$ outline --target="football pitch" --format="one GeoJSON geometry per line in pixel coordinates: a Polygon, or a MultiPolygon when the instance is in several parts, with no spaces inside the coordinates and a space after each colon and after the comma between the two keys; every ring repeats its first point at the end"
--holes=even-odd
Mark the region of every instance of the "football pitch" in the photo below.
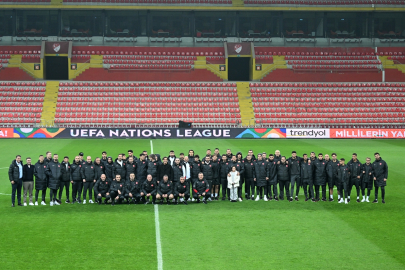
{"type": "MultiPolygon", "coordinates": [[[[405,269],[405,243],[404,164],[405,140],[375,139],[218,139],[126,139],[1,139],[0,174],[2,178],[0,185],[0,265],[1,269],[118,269],[326,269],[405,269]],[[329,154],[333,152],[349,161],[353,152],[357,152],[359,160],[364,163],[367,156],[374,160],[373,152],[379,152],[390,168],[386,190],[386,204],[381,204],[380,195],[378,204],[355,202],[355,188],[352,192],[352,202],[347,205],[337,203],[337,194],[335,189],[334,202],[305,202],[302,188],[298,201],[247,201],[232,203],[225,201],[214,201],[207,204],[171,205],[130,205],[64,204],[57,206],[49,207],[49,190],[47,190],[46,206],[11,207],[11,186],[8,179],[8,167],[16,154],[20,154],[24,163],[28,155],[35,164],[39,155],[48,151],[59,154],[60,162],[66,154],[71,162],[79,152],[99,158],[104,150],[113,158],[132,149],[137,156],[144,150],[166,156],[171,149],[177,154],[193,149],[195,153],[204,156],[207,148],[214,150],[217,146],[223,154],[229,147],[235,155],[240,150],[244,157],[251,148],[255,154],[260,152],[273,153],[277,149],[288,158],[294,149],[299,156],[311,152],[329,154]]],[[[374,189],[369,200],[374,200],[374,189]]]]}

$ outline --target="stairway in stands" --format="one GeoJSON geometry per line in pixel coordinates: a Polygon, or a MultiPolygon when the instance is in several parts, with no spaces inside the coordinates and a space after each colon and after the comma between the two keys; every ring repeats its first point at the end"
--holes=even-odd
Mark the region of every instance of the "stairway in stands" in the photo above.
{"type": "Polygon", "coordinates": [[[59,81],[48,81],[47,84],[46,89],[43,106],[43,109],[41,117],[41,125],[52,125],[53,122],[55,118],[56,106],[59,88],[59,81]]]}
{"type": "Polygon", "coordinates": [[[238,82],[237,85],[237,90],[239,101],[239,105],[241,117],[242,124],[243,126],[247,126],[254,125],[254,120],[255,118],[252,103],[250,91],[249,82],[238,82]]]}

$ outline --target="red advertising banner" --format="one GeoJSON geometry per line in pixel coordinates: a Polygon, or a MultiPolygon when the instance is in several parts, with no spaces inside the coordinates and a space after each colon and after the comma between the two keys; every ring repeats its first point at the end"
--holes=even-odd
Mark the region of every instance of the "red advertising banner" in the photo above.
{"type": "Polygon", "coordinates": [[[330,129],[330,138],[392,138],[401,139],[405,138],[405,129],[330,129]]]}
{"type": "Polygon", "coordinates": [[[12,128],[0,128],[0,138],[13,138],[14,136],[14,129],[12,128]]]}

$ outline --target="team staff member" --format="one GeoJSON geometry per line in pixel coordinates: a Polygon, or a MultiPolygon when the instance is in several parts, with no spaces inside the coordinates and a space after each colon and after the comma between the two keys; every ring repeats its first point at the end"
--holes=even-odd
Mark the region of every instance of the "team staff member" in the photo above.
{"type": "Polygon", "coordinates": [[[296,189],[295,200],[298,201],[298,197],[299,191],[301,184],[300,178],[301,170],[301,158],[297,156],[296,151],[292,151],[292,156],[288,159],[288,163],[290,172],[290,177],[291,189],[290,200],[292,200],[294,193],[294,189],[296,183],[296,189]]]}
{"type": "Polygon", "coordinates": [[[46,157],[44,161],[47,166],[48,164],[48,163],[52,161],[52,153],[49,151],[46,152],[46,157]]]}
{"type": "Polygon", "coordinates": [[[130,174],[134,174],[135,176],[136,168],[136,164],[133,156],[129,156],[131,157],[128,157],[127,162],[125,164],[126,177],[126,181],[129,181],[130,179],[130,174]]]}
{"type": "Polygon", "coordinates": [[[59,189],[61,177],[61,165],[58,160],[58,156],[59,155],[55,154],[53,155],[53,159],[52,161],[48,163],[46,170],[46,174],[48,177],[48,187],[50,190],[50,206],[57,205],[61,205],[57,202],[56,198],[58,189],[59,189]]]}
{"type": "Polygon", "coordinates": [[[340,164],[337,170],[337,174],[338,188],[340,190],[341,198],[338,203],[343,203],[343,200],[347,205],[348,203],[348,197],[347,199],[348,193],[348,185],[350,176],[349,173],[349,167],[345,164],[345,160],[346,159],[342,158],[340,160],[340,164]]]}
{"type": "Polygon", "coordinates": [[[114,176],[119,175],[121,176],[121,182],[125,182],[126,177],[126,173],[125,166],[126,168],[126,163],[123,159],[123,155],[121,154],[119,154],[116,161],[113,163],[114,171],[113,169],[113,174],[114,176]]]}
{"type": "Polygon", "coordinates": [[[381,158],[379,153],[374,153],[375,160],[373,163],[374,187],[375,185],[375,199],[372,203],[378,203],[378,189],[381,188],[382,203],[385,204],[385,188],[388,176],[388,166],[386,162],[381,158]]]}
{"type": "Polygon", "coordinates": [[[144,204],[148,204],[151,196],[152,198],[152,204],[155,204],[156,198],[157,189],[156,182],[153,181],[152,175],[148,174],[146,179],[147,180],[143,182],[141,186],[141,195],[143,199],[144,203],[144,204]]]}
{"type": "Polygon", "coordinates": [[[121,182],[121,175],[117,174],[115,177],[115,181],[114,181],[111,183],[109,191],[112,202],[111,205],[114,206],[116,201],[120,204],[121,204],[124,199],[124,194],[125,190],[124,183],[121,182]]]}
{"type": "Polygon", "coordinates": [[[152,176],[152,178],[156,183],[157,179],[157,175],[158,167],[160,162],[157,161],[156,156],[155,154],[150,154],[149,156],[149,160],[147,164],[147,174],[153,175],[152,176]]]}
{"type": "Polygon", "coordinates": [[[198,204],[200,201],[200,197],[204,198],[203,199],[203,203],[207,205],[207,201],[210,196],[210,194],[209,183],[205,180],[204,175],[201,171],[198,175],[198,179],[193,185],[193,197],[197,202],[198,204]]]}
{"type": "Polygon", "coordinates": [[[277,185],[278,181],[277,176],[277,163],[274,159],[274,155],[270,153],[269,158],[267,171],[268,175],[268,181],[267,192],[269,197],[267,199],[272,200],[274,195],[274,200],[278,201],[278,194],[277,185]]]}
{"type": "MultiPolygon", "coordinates": [[[[290,173],[288,166],[290,166],[286,163],[286,159],[283,155],[280,162],[277,162],[277,178],[279,182],[280,189],[280,193],[279,198],[284,201],[284,190],[285,190],[287,198],[288,198],[289,194],[290,178],[289,171],[290,173]]],[[[290,203],[293,199],[289,199],[290,203]]]]}
{"type": "Polygon", "coordinates": [[[107,152],[105,151],[103,151],[102,154],[102,158],[100,160],[103,165],[104,167],[105,165],[106,164],[108,160],[107,156],[107,152]]]}
{"type": "Polygon", "coordinates": [[[353,185],[356,187],[357,195],[357,202],[360,203],[360,189],[362,169],[362,165],[358,159],[357,160],[357,155],[358,154],[354,153],[352,154],[352,158],[347,164],[347,165],[349,169],[350,176],[349,180],[348,193],[348,199],[350,203],[350,198],[351,192],[353,185]]]}
{"type": "Polygon", "coordinates": [[[274,160],[277,162],[281,161],[282,156],[281,155],[279,150],[275,150],[274,160]]]}
{"type": "Polygon", "coordinates": [[[33,200],[33,192],[34,178],[33,180],[34,172],[34,168],[35,168],[31,163],[31,158],[27,156],[26,161],[27,162],[23,167],[23,206],[27,206],[26,198],[27,196],[27,191],[29,194],[29,205],[34,205],[33,200]]]}
{"type": "Polygon", "coordinates": [[[157,188],[157,192],[156,199],[160,200],[160,204],[162,205],[165,198],[167,204],[170,205],[170,200],[173,200],[174,196],[173,195],[172,189],[173,191],[173,183],[169,181],[169,179],[167,175],[164,175],[162,181],[160,181],[157,188]]]}
{"type": "Polygon", "coordinates": [[[371,191],[373,188],[373,167],[371,163],[371,160],[368,156],[366,159],[366,163],[363,164],[362,168],[362,172],[361,187],[363,198],[361,202],[369,202],[369,198],[371,191]],[[367,197],[365,197],[365,190],[367,187],[367,197]]]}
{"type": "MultiPolygon", "coordinates": [[[[96,157],[95,161],[93,163],[95,171],[95,178],[96,180],[100,179],[101,175],[104,174],[105,174],[105,166],[104,164],[99,157],[96,157]]],[[[95,191],[94,190],[94,186],[96,182],[94,182],[93,187],[94,197],[96,200],[97,196],[97,195],[95,191]]]]}
{"type": "Polygon", "coordinates": [[[321,186],[322,188],[322,201],[326,201],[326,172],[327,162],[323,159],[323,155],[324,154],[320,153],[318,155],[318,159],[317,159],[313,162],[314,166],[314,173],[315,195],[316,199],[314,200],[319,201],[320,197],[319,190],[321,186]]]}
{"type": "Polygon", "coordinates": [[[219,192],[220,180],[219,178],[220,162],[217,157],[217,155],[213,155],[211,160],[213,175],[211,193],[211,198],[214,200],[219,200],[218,196],[219,192]]]}
{"type": "MultiPolygon", "coordinates": [[[[140,157],[136,162],[136,170],[135,174],[136,180],[140,183],[141,183],[145,182],[147,175],[148,167],[148,163],[146,159],[147,155],[147,152],[146,155],[143,153],[141,155],[140,153],[140,157]]],[[[157,154],[156,157],[158,157],[157,154]]],[[[145,150],[144,152],[146,152],[145,150]]]]}
{"type": "MultiPolygon", "coordinates": [[[[328,163],[327,170],[328,179],[329,195],[329,201],[333,201],[333,187],[337,185],[336,184],[337,170],[340,164],[341,163],[337,160],[337,156],[336,153],[332,153],[332,161],[331,159],[328,163]]],[[[340,193],[338,189],[338,202],[340,199],[340,193]]]]}
{"type": "Polygon", "coordinates": [[[183,166],[180,161],[180,158],[175,158],[175,160],[172,166],[173,172],[173,181],[172,179],[173,184],[178,183],[180,181],[180,177],[183,176],[184,169],[183,166]]]}
{"type": "Polygon", "coordinates": [[[114,165],[112,157],[109,156],[107,159],[107,163],[104,164],[104,171],[106,176],[106,180],[110,182],[112,182],[115,177],[114,174],[114,165]]]}
{"type": "Polygon", "coordinates": [[[308,155],[304,154],[304,159],[302,163],[301,164],[301,179],[303,186],[305,198],[305,201],[309,201],[307,200],[312,199],[312,201],[315,201],[313,187],[313,179],[314,167],[311,161],[311,160],[306,158],[307,156],[308,155]],[[307,187],[309,187],[309,197],[308,195],[308,191],[307,187]]]}
{"type": "Polygon", "coordinates": [[[105,205],[110,198],[110,194],[109,191],[111,183],[110,181],[106,180],[106,176],[105,174],[101,174],[99,181],[98,179],[94,186],[94,190],[98,204],[102,204],[102,200],[103,196],[105,198],[104,203],[105,205]]]}
{"type": "MultiPolygon", "coordinates": [[[[192,188],[195,182],[198,181],[198,176],[201,171],[201,162],[199,159],[199,155],[195,155],[194,158],[193,162],[191,164],[191,179],[190,188],[192,188]]],[[[193,196],[192,201],[194,201],[194,197],[193,196]]]]}
{"type": "Polygon", "coordinates": [[[252,196],[252,200],[254,198],[255,190],[255,180],[254,182],[255,174],[255,163],[252,159],[252,155],[248,155],[245,159],[244,164],[244,168],[245,168],[244,172],[245,176],[245,193],[246,195],[245,197],[248,201],[251,197],[249,196],[252,196]]]}
{"type": "Polygon", "coordinates": [[[267,172],[268,166],[267,161],[263,160],[262,158],[262,154],[258,154],[256,163],[255,164],[255,176],[254,181],[256,182],[257,188],[257,196],[255,200],[256,201],[260,201],[258,200],[263,199],[263,190],[264,192],[264,201],[268,201],[267,196],[267,183],[269,178],[268,177],[268,170],[267,172]]]}
{"type": "Polygon", "coordinates": [[[36,188],[35,197],[35,205],[38,205],[38,197],[39,191],[42,191],[42,198],[41,205],[46,205],[45,201],[47,185],[47,178],[45,173],[47,165],[45,164],[43,155],[40,155],[38,161],[35,165],[34,173],[35,179],[35,190],[36,188]]]}
{"type": "Polygon", "coordinates": [[[93,204],[92,196],[93,186],[96,181],[96,172],[94,166],[92,162],[91,156],[87,156],[86,161],[86,162],[81,168],[81,174],[83,181],[83,204],[87,204],[86,203],[87,190],[89,190],[89,203],[93,204]]]}
{"type": "Polygon", "coordinates": [[[224,153],[222,156],[222,158],[219,168],[220,172],[219,173],[220,181],[222,188],[222,200],[225,200],[226,198],[226,194],[228,199],[230,198],[230,191],[227,187],[228,183],[227,181],[229,164],[227,157],[224,153]]]}
{"type": "Polygon", "coordinates": [[[16,206],[15,205],[15,197],[17,192],[17,194],[18,206],[22,206],[21,201],[21,191],[22,187],[23,171],[23,166],[20,155],[17,155],[15,161],[14,159],[9,167],[9,169],[8,173],[10,182],[12,186],[12,193],[11,197],[12,203],[12,207],[16,206]]]}
{"type": "MultiPolygon", "coordinates": [[[[213,173],[214,175],[210,156],[206,156],[204,159],[204,161],[201,165],[201,171],[203,172],[205,180],[208,182],[210,190],[211,192],[212,187],[213,173]]],[[[211,201],[211,198],[207,199],[211,201]]]]}
{"type": "Polygon", "coordinates": [[[124,196],[127,201],[128,205],[129,204],[131,200],[134,204],[138,204],[136,203],[140,202],[141,194],[141,188],[139,182],[135,180],[135,175],[136,174],[132,173],[129,175],[129,179],[125,184],[125,191],[124,196]]]}
{"type": "Polygon", "coordinates": [[[164,175],[167,175],[169,181],[173,181],[173,169],[169,162],[167,157],[163,157],[161,166],[159,165],[157,173],[157,183],[158,183],[163,180],[164,175]]]}
{"type": "Polygon", "coordinates": [[[128,153],[128,160],[131,156],[132,157],[134,162],[137,160],[137,157],[133,155],[133,150],[129,150],[127,151],[128,153]]]}
{"type": "Polygon", "coordinates": [[[70,178],[72,185],[72,203],[81,203],[81,198],[83,186],[83,179],[81,175],[81,169],[82,165],[80,161],[80,157],[76,156],[74,161],[71,165],[71,169],[70,178]]]}
{"type": "Polygon", "coordinates": [[[174,194],[175,203],[177,206],[178,202],[178,198],[180,198],[180,202],[181,202],[186,205],[188,205],[187,200],[189,199],[190,195],[190,189],[189,184],[186,180],[184,176],[182,176],[181,178],[180,176],[180,181],[174,185],[173,196],[174,194]]]}
{"type": "Polygon", "coordinates": [[[69,157],[65,155],[64,159],[61,164],[61,173],[62,175],[59,188],[59,198],[58,203],[61,203],[61,201],[63,190],[65,187],[66,193],[66,198],[65,203],[70,203],[69,198],[70,177],[70,168],[69,157]]]}

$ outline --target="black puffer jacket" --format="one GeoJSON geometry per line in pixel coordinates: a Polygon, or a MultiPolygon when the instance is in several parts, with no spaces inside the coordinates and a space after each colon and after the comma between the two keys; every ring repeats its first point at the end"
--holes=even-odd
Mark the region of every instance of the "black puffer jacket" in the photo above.
{"type": "Polygon", "coordinates": [[[221,161],[220,164],[220,169],[219,176],[220,174],[220,179],[227,179],[228,172],[229,162],[225,162],[221,161]]]}
{"type": "Polygon", "coordinates": [[[86,162],[81,168],[81,177],[87,181],[85,182],[93,182],[95,179],[96,181],[96,172],[94,166],[92,162],[88,163],[86,162]]]}
{"type": "Polygon", "coordinates": [[[309,165],[308,162],[302,162],[301,167],[301,180],[304,182],[302,183],[311,184],[313,183],[314,170],[314,167],[312,163],[312,161],[309,165]]]}
{"type": "Polygon", "coordinates": [[[267,172],[268,166],[267,161],[263,160],[257,160],[255,164],[255,173],[256,183],[258,187],[262,187],[267,185],[267,182],[266,177],[268,177],[268,170],[267,172]]]}
{"type": "Polygon", "coordinates": [[[172,194],[173,190],[173,183],[169,181],[163,182],[165,181],[160,181],[159,185],[158,183],[157,193],[160,195],[165,194],[169,195],[172,194]]]}
{"type": "Polygon", "coordinates": [[[327,165],[326,172],[327,170],[328,179],[333,179],[337,177],[337,169],[338,169],[340,165],[338,160],[335,161],[335,162],[332,160],[330,160],[327,165]]]}
{"type": "Polygon", "coordinates": [[[141,161],[139,158],[136,162],[136,180],[141,183],[145,181],[146,181],[148,166],[148,162],[145,160],[141,161]]]}
{"type": "Polygon", "coordinates": [[[159,165],[160,165],[158,161],[148,161],[147,166],[147,175],[152,175],[153,182],[154,181],[158,180],[157,179],[157,173],[159,165]]]}
{"type": "Polygon", "coordinates": [[[61,173],[61,165],[59,162],[52,161],[48,163],[46,170],[46,174],[48,177],[48,187],[51,189],[59,189],[59,185],[61,178],[62,174],[61,173]]]}
{"type": "Polygon", "coordinates": [[[62,176],[61,181],[66,182],[70,182],[70,164],[68,163],[62,162],[61,165],[61,172],[62,176]]]}
{"type": "Polygon", "coordinates": [[[280,160],[280,164],[277,164],[277,177],[278,181],[290,181],[289,166],[287,163],[282,163],[280,160]]]}
{"type": "Polygon", "coordinates": [[[127,162],[125,166],[126,172],[126,180],[128,181],[130,178],[130,174],[132,173],[136,174],[136,165],[135,161],[132,163],[127,162]]]}
{"type": "Polygon", "coordinates": [[[299,157],[297,156],[296,158],[290,157],[288,160],[289,167],[290,171],[290,175],[298,175],[299,177],[301,170],[301,157],[299,157]]]}
{"type": "Polygon", "coordinates": [[[373,166],[371,162],[370,164],[364,163],[362,167],[362,181],[366,183],[373,182],[373,176],[374,172],[373,171],[373,166]]]}
{"type": "Polygon", "coordinates": [[[192,177],[193,181],[196,181],[198,179],[198,175],[201,171],[201,163],[200,161],[196,162],[194,161],[190,163],[191,175],[191,179],[192,177]]]}
{"type": "Polygon", "coordinates": [[[255,164],[256,162],[252,160],[250,162],[246,160],[244,161],[245,175],[245,179],[251,181],[255,178],[255,164]]]}
{"type": "Polygon", "coordinates": [[[102,181],[100,178],[95,184],[93,188],[93,189],[97,195],[99,193],[104,194],[109,192],[111,183],[109,180],[102,181]]]}
{"type": "Polygon", "coordinates": [[[273,185],[277,184],[278,180],[277,175],[277,162],[273,159],[271,162],[270,159],[268,163],[267,164],[268,168],[267,169],[269,181],[269,184],[273,185]]]}
{"type": "Polygon", "coordinates": [[[349,169],[351,179],[355,179],[356,178],[362,174],[362,165],[359,160],[354,161],[352,158],[347,164],[347,165],[349,169]]]}
{"type": "Polygon", "coordinates": [[[134,180],[135,181],[127,181],[125,185],[125,194],[127,194],[131,193],[133,197],[136,196],[140,196],[141,189],[141,185],[138,181],[134,180]]]}
{"type": "Polygon", "coordinates": [[[388,178],[388,166],[386,162],[381,158],[379,159],[378,160],[376,159],[373,163],[373,170],[374,176],[376,179],[374,182],[376,187],[386,186],[386,181],[383,180],[388,178]]]}
{"type": "Polygon", "coordinates": [[[218,161],[213,162],[215,161],[211,161],[213,174],[213,179],[219,179],[220,162],[217,160],[218,161]]]}
{"type": "Polygon", "coordinates": [[[121,181],[125,181],[126,179],[126,162],[124,161],[122,161],[122,167],[116,160],[113,164],[113,170],[114,180],[116,175],[120,175],[121,177],[121,181]]]}
{"type": "Polygon", "coordinates": [[[76,163],[72,163],[71,165],[70,176],[70,180],[73,181],[82,181],[83,179],[81,175],[81,166],[82,166],[80,162],[76,163]]]}
{"type": "Polygon", "coordinates": [[[173,192],[174,196],[179,196],[179,194],[183,194],[183,192],[186,196],[190,194],[190,189],[189,184],[186,180],[183,184],[179,182],[176,183],[174,187],[174,191],[173,192]]]}
{"type": "Polygon", "coordinates": [[[183,166],[181,164],[175,165],[177,164],[173,164],[172,169],[173,167],[173,178],[172,182],[175,183],[179,182],[180,181],[180,177],[183,176],[183,166]]]}
{"type": "Polygon", "coordinates": [[[121,181],[112,181],[110,186],[109,193],[114,192],[118,192],[119,189],[120,191],[122,196],[124,196],[125,190],[125,184],[121,181]]]}
{"type": "Polygon", "coordinates": [[[344,166],[339,166],[339,168],[337,170],[337,180],[341,183],[348,182],[349,180],[350,175],[349,174],[349,169],[347,165],[342,165],[344,166]]]}
{"type": "Polygon", "coordinates": [[[317,160],[313,161],[314,169],[314,184],[317,185],[326,185],[326,170],[327,164],[328,162],[322,159],[323,160],[315,159],[317,160]]]}
{"type": "Polygon", "coordinates": [[[47,165],[43,162],[38,161],[35,165],[34,173],[35,179],[35,189],[40,190],[44,190],[47,188],[47,184],[46,169],[47,165]]]}
{"type": "Polygon", "coordinates": [[[194,182],[193,187],[193,191],[198,194],[200,194],[204,193],[209,192],[209,184],[204,177],[202,180],[198,179],[198,180],[194,182]]]}
{"type": "MultiPolygon", "coordinates": [[[[18,181],[20,179],[19,176],[19,168],[17,164],[16,159],[15,161],[14,159],[10,165],[8,173],[10,182],[13,181],[18,181]]],[[[23,165],[22,161],[20,162],[21,166],[23,167],[23,165]]],[[[22,170],[24,169],[22,167],[22,170]]]]}
{"type": "Polygon", "coordinates": [[[152,181],[145,180],[142,184],[141,189],[145,196],[150,193],[153,197],[154,194],[155,196],[157,192],[157,187],[156,182],[152,181]]]}
{"type": "Polygon", "coordinates": [[[105,167],[104,162],[103,164],[100,160],[100,164],[98,164],[95,162],[93,163],[94,165],[96,175],[95,179],[99,179],[103,173],[104,175],[105,173],[105,167]]]}
{"type": "Polygon", "coordinates": [[[211,162],[210,161],[207,165],[204,161],[201,165],[201,169],[204,175],[204,178],[208,181],[212,181],[213,177],[213,171],[211,162]]]}
{"type": "Polygon", "coordinates": [[[105,163],[105,172],[107,180],[112,181],[113,181],[114,178],[115,180],[114,169],[114,164],[113,162],[107,163],[109,162],[105,163]]]}
{"type": "Polygon", "coordinates": [[[157,175],[157,181],[163,181],[163,176],[166,175],[168,176],[168,180],[171,181],[173,180],[173,169],[170,163],[165,164],[161,163],[163,164],[159,165],[157,175]]]}

